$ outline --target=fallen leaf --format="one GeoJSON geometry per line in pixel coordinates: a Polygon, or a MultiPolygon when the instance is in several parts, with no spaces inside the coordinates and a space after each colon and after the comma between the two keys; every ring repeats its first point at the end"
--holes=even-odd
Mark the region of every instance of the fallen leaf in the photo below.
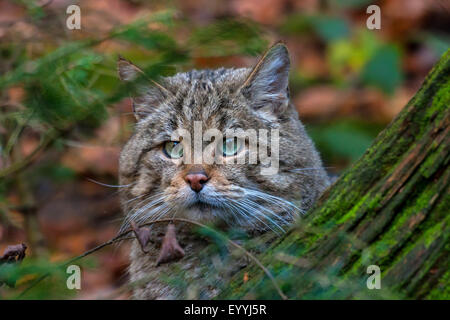
{"type": "Polygon", "coordinates": [[[25,257],[25,252],[27,248],[27,246],[23,243],[21,244],[8,246],[5,250],[2,257],[0,257],[0,264],[5,263],[11,263],[18,262],[22,261],[25,257]]]}
{"type": "Polygon", "coordinates": [[[178,243],[176,237],[175,228],[174,224],[170,223],[167,228],[166,233],[164,237],[161,249],[160,254],[157,260],[157,266],[163,263],[165,263],[180,259],[180,258],[184,257],[185,253],[178,243]]]}
{"type": "Polygon", "coordinates": [[[149,252],[145,248],[147,245],[151,240],[150,238],[151,236],[150,228],[146,227],[141,227],[143,228],[138,227],[134,221],[131,221],[131,226],[134,233],[140,245],[142,250],[145,254],[149,252]]]}

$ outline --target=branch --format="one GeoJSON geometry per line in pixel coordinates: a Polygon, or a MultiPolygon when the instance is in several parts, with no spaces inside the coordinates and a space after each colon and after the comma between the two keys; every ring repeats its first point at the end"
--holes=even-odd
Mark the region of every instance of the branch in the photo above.
{"type": "Polygon", "coordinates": [[[0,178],[3,178],[16,172],[30,165],[38,153],[48,147],[53,140],[57,137],[58,131],[54,129],[51,129],[40,142],[38,146],[33,150],[33,152],[24,158],[14,163],[7,167],[0,170],[0,178]]]}
{"type": "MultiPolygon", "coordinates": [[[[275,279],[268,269],[251,253],[243,247],[235,242],[226,237],[221,233],[214,229],[208,226],[198,222],[187,219],[179,218],[174,218],[172,219],[164,219],[156,220],[140,225],[139,227],[147,226],[158,223],[169,223],[174,221],[187,223],[201,227],[211,231],[218,235],[223,239],[236,248],[240,250],[245,254],[269,277],[278,293],[283,300],[287,300],[289,298],[282,292],[275,279]]],[[[59,267],[63,268],[95,252],[107,246],[125,240],[133,239],[136,237],[131,237],[123,238],[129,233],[134,230],[131,228],[119,234],[110,240],[91,249],[78,256],[64,263],[59,267]]],[[[38,278],[19,294],[17,298],[19,299],[25,295],[28,291],[50,275],[50,273],[46,273],[38,278]]]]}

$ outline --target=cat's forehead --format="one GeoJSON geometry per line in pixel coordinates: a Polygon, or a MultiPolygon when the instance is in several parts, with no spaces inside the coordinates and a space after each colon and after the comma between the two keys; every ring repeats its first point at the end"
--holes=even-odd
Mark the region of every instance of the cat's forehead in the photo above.
{"type": "Polygon", "coordinates": [[[179,73],[171,77],[164,78],[161,84],[171,93],[154,108],[150,108],[146,116],[138,124],[138,131],[144,131],[149,139],[156,143],[171,140],[171,135],[179,129],[186,130],[193,134],[200,121],[203,132],[210,129],[216,129],[224,133],[229,129],[238,129],[259,128],[260,122],[247,106],[246,98],[236,92],[246,80],[251,69],[229,69],[221,68],[213,70],[194,70],[183,73],[179,73]]]}
{"type": "Polygon", "coordinates": [[[205,84],[209,84],[219,89],[225,86],[233,86],[243,82],[248,74],[249,70],[248,68],[220,68],[216,69],[208,69],[198,70],[194,69],[187,72],[179,73],[171,77],[166,78],[171,85],[182,86],[193,89],[201,89],[206,90],[205,84]],[[196,87],[199,85],[201,86],[200,88],[196,87]]]}
{"type": "Polygon", "coordinates": [[[230,113],[235,112],[237,102],[234,93],[244,81],[249,71],[248,69],[228,69],[222,68],[213,70],[192,70],[188,72],[178,74],[165,80],[169,90],[175,94],[168,105],[175,110],[176,117],[176,121],[179,126],[187,129],[192,126],[195,121],[201,121],[204,126],[218,128],[231,125],[230,113]]]}

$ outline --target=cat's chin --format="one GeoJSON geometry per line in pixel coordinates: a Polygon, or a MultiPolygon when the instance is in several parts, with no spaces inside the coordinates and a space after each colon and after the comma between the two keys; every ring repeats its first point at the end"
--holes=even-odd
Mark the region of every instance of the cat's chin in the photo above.
{"type": "Polygon", "coordinates": [[[203,192],[203,191],[199,193],[190,192],[189,197],[188,195],[188,200],[184,202],[185,207],[188,209],[193,209],[207,211],[205,212],[210,211],[214,209],[218,209],[222,207],[221,203],[217,201],[218,200],[213,197],[212,197],[207,193],[209,192],[203,192]]]}
{"type": "Polygon", "coordinates": [[[188,210],[198,210],[206,212],[215,209],[217,209],[217,207],[209,203],[207,203],[202,201],[198,201],[192,204],[187,207],[188,210]]]}
{"type": "Polygon", "coordinates": [[[203,201],[195,201],[187,206],[177,214],[177,217],[182,217],[193,220],[203,223],[217,223],[225,217],[225,213],[222,208],[211,203],[203,201]]]}

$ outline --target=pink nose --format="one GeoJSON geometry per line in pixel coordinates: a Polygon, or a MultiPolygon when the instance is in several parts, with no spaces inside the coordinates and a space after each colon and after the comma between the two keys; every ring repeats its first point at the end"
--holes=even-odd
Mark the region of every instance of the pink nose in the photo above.
{"type": "Polygon", "coordinates": [[[196,192],[200,192],[202,190],[203,186],[208,180],[208,178],[204,172],[198,172],[196,173],[190,173],[185,176],[185,181],[190,184],[191,189],[196,192]]]}

